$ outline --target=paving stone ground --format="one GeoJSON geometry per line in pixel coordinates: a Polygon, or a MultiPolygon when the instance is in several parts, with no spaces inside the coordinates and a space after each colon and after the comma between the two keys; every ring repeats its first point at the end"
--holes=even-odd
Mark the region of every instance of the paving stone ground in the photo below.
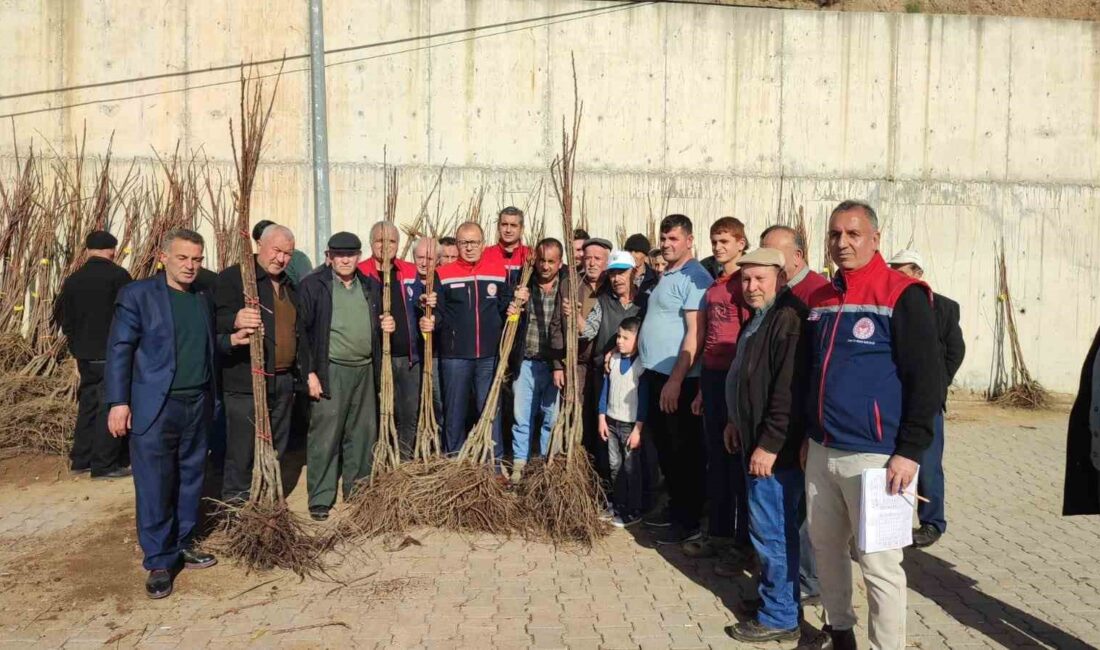
{"type": "MultiPolygon", "coordinates": [[[[738,648],[722,629],[736,618],[730,608],[754,590],[751,576],[731,580],[713,575],[711,560],[689,560],[673,549],[655,547],[643,531],[618,531],[592,552],[580,553],[528,542],[417,531],[402,550],[388,551],[380,541],[341,556],[329,579],[302,580],[280,572],[250,575],[228,564],[180,575],[173,597],[155,602],[145,599],[134,538],[132,485],[125,482],[96,483],[66,475],[54,459],[22,458],[0,462],[0,647],[213,647],[738,648]]],[[[933,549],[906,551],[910,584],[909,645],[920,648],[993,647],[1095,647],[1100,645],[1100,518],[1060,517],[1066,409],[1038,415],[1000,410],[979,404],[955,402],[947,423],[948,533],[933,549]]],[[[807,630],[821,625],[821,611],[807,611],[807,630]]],[[[300,488],[291,501],[302,508],[300,488]]],[[[767,643],[762,648],[794,647],[767,643]]]]}

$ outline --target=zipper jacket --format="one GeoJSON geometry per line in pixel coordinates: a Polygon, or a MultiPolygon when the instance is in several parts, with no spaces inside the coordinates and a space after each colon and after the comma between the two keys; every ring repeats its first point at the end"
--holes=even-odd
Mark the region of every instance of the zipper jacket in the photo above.
{"type": "Polygon", "coordinates": [[[507,271],[500,257],[484,256],[474,265],[461,259],[438,268],[436,275],[437,308],[435,312],[440,358],[473,359],[490,358],[498,355],[507,308],[512,298],[512,290],[507,281],[507,271]]]}
{"type": "MultiPolygon", "coordinates": [[[[408,362],[411,366],[420,362],[419,321],[420,312],[419,296],[423,289],[418,290],[417,286],[422,287],[415,264],[395,258],[393,263],[404,300],[402,302],[403,314],[394,314],[394,318],[403,317],[407,323],[408,347],[409,352],[408,362]]],[[[379,296],[383,295],[381,275],[376,261],[373,256],[359,263],[358,270],[371,281],[379,296]]]]}
{"type": "Polygon", "coordinates": [[[501,243],[486,248],[483,254],[483,259],[498,260],[504,265],[508,285],[514,287],[518,284],[524,263],[531,251],[527,246],[520,244],[510,253],[505,250],[501,243]]]}
{"type": "Polygon", "coordinates": [[[809,318],[812,365],[807,435],[824,446],[862,453],[898,454],[919,460],[921,450],[931,442],[932,421],[938,408],[942,373],[931,305],[931,291],[927,285],[890,269],[878,253],[860,270],[839,272],[831,284],[812,293],[809,318]],[[912,287],[919,287],[918,293],[905,292],[912,287]]]}

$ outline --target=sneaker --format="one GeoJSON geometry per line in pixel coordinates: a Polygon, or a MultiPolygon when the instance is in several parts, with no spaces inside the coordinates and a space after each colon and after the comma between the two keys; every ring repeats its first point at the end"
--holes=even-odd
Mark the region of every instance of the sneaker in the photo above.
{"type": "Polygon", "coordinates": [[[800,629],[797,625],[790,629],[776,629],[765,626],[753,619],[743,623],[738,623],[725,628],[727,635],[736,640],[753,643],[773,641],[797,641],[800,637],[800,629]]]}
{"type": "Polygon", "coordinates": [[[657,545],[679,545],[700,539],[702,535],[701,529],[697,527],[689,529],[679,525],[671,525],[656,540],[657,545]]]}
{"type": "Polygon", "coordinates": [[[616,515],[611,522],[612,525],[617,528],[626,528],[634,525],[640,522],[642,520],[638,517],[633,515],[616,515]]]}
{"type": "Polygon", "coordinates": [[[94,480],[106,480],[132,477],[132,471],[126,467],[118,467],[116,468],[100,474],[92,473],[90,477],[94,480]]]}
{"type": "Polygon", "coordinates": [[[913,531],[913,542],[912,546],[915,548],[926,548],[935,544],[940,538],[942,534],[933,524],[923,524],[913,531]]]}
{"type": "Polygon", "coordinates": [[[78,475],[88,473],[90,472],[90,466],[72,466],[70,469],[70,473],[73,475],[78,475]]]}
{"type": "Polygon", "coordinates": [[[643,523],[648,527],[659,528],[665,528],[671,526],[671,518],[669,509],[667,507],[654,511],[643,519],[643,523]]]}
{"type": "Polygon", "coordinates": [[[173,586],[171,573],[167,570],[161,569],[157,569],[149,572],[145,585],[147,596],[152,599],[160,599],[169,596],[172,592],[173,586]]]}
{"type": "Polygon", "coordinates": [[[218,563],[214,555],[191,548],[180,551],[180,555],[183,561],[185,569],[201,569],[210,567],[218,563]]]}
{"type": "Polygon", "coordinates": [[[311,507],[309,510],[310,516],[313,521],[326,521],[329,517],[330,508],[324,507],[311,507]]]}

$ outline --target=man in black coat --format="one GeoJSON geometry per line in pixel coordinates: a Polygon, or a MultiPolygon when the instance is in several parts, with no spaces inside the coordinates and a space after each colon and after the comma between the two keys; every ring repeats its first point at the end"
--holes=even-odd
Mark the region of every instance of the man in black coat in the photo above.
{"type": "MultiPolygon", "coordinates": [[[[289,440],[295,380],[297,337],[295,288],[285,272],[295,245],[294,234],[286,227],[274,225],[265,229],[254,257],[259,304],[246,304],[240,265],[229,266],[218,275],[215,291],[216,324],[218,336],[232,334],[243,329],[263,329],[266,389],[273,446],[280,461],[284,462],[289,440]]],[[[243,346],[233,350],[222,365],[222,384],[227,422],[225,462],[223,472],[223,501],[234,503],[246,501],[249,496],[254,455],[255,423],[251,361],[249,347],[243,346]]]]}
{"type": "Polygon", "coordinates": [[[117,239],[107,231],[94,231],[86,237],[87,261],[65,280],[54,305],[53,319],[67,338],[70,352],[77,360],[80,377],[78,392],[78,411],[73,446],[70,453],[71,469],[75,472],[90,472],[94,479],[108,479],[130,476],[128,451],[124,440],[110,436],[107,427],[107,409],[103,399],[103,381],[107,339],[113,315],[113,307],[118,290],[133,280],[128,272],[113,262],[117,247],[117,239]]]}
{"type": "Polygon", "coordinates": [[[1100,515],[1100,330],[1099,328],[1084,362],[1078,393],[1070,414],[1068,429],[1063,515],[1100,515]]]}
{"type": "MultiPolygon", "coordinates": [[[[932,444],[924,453],[918,477],[918,492],[929,501],[920,503],[918,510],[920,527],[913,532],[913,547],[920,548],[931,546],[946,532],[944,477],[942,460],[944,448],[944,420],[943,413],[946,409],[947,391],[965,355],[965,344],[960,326],[960,308],[958,303],[938,293],[933,293],[933,305],[941,351],[944,356],[943,408],[935,421],[935,434],[932,444]]],[[[892,268],[911,277],[921,279],[923,275],[923,260],[916,250],[902,250],[888,262],[892,268]]]]}

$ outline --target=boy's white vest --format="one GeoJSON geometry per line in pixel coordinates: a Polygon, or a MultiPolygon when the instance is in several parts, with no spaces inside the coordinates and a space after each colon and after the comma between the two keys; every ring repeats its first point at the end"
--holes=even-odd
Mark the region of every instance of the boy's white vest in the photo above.
{"type": "Polygon", "coordinates": [[[635,357],[631,366],[625,374],[621,370],[621,354],[616,350],[611,357],[606,417],[622,422],[636,422],[638,410],[638,387],[644,369],[639,358],[635,357]]]}

